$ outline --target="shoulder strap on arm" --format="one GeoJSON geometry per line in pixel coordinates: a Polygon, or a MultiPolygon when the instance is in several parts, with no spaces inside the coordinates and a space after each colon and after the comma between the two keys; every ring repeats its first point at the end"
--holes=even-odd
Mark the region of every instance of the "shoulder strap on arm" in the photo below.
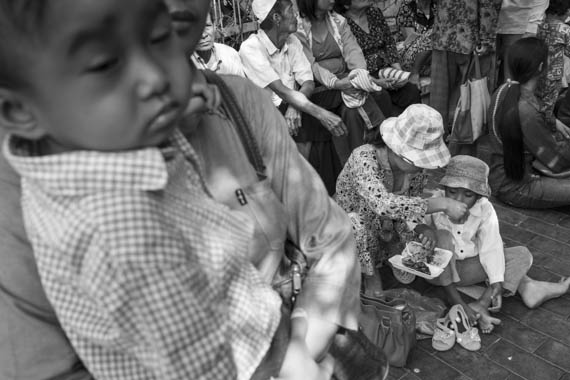
{"type": "Polygon", "coordinates": [[[226,109],[236,128],[240,139],[245,149],[249,160],[256,172],[259,179],[266,179],[265,167],[258,145],[252,132],[242,112],[232,91],[222,78],[212,71],[208,70],[202,70],[208,82],[217,86],[220,90],[222,97],[222,106],[226,109]]]}

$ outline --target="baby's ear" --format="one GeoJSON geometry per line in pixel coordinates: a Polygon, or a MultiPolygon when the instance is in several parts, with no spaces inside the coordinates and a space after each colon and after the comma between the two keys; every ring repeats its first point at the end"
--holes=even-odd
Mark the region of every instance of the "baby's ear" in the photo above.
{"type": "Polygon", "coordinates": [[[24,98],[20,95],[16,91],[0,87],[0,127],[6,131],[13,134],[30,139],[38,139],[46,134],[39,122],[33,109],[24,98]]]}

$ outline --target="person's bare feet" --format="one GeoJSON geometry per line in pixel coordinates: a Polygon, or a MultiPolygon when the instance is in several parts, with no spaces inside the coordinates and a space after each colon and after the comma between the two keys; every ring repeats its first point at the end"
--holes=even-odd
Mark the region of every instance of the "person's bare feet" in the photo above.
{"type": "Polygon", "coordinates": [[[497,318],[491,316],[490,312],[480,303],[476,301],[467,305],[470,307],[476,312],[480,315],[478,322],[479,328],[481,329],[482,333],[487,334],[491,333],[495,325],[499,325],[501,322],[501,320],[497,318]]]}
{"type": "Polygon", "coordinates": [[[558,297],[568,292],[570,287],[570,277],[561,279],[559,282],[552,282],[538,281],[530,278],[526,281],[522,281],[518,290],[525,305],[531,309],[539,306],[544,302],[550,299],[558,297]]]}

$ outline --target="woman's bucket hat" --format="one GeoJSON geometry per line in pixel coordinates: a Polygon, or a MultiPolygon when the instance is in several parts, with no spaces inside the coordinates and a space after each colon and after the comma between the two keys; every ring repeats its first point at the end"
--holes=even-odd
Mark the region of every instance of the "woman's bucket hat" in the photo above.
{"type": "Polygon", "coordinates": [[[451,158],[448,165],[444,177],[440,180],[440,185],[448,187],[459,188],[464,188],[485,197],[489,197],[491,193],[491,190],[488,184],[489,167],[486,163],[475,157],[464,155],[458,155],[451,158]]]}
{"type": "Polygon", "coordinates": [[[446,166],[450,158],[450,153],[443,140],[443,120],[440,113],[434,109],[424,104],[413,104],[406,108],[400,116],[386,119],[380,126],[380,131],[383,139],[386,144],[396,155],[404,157],[413,163],[417,167],[427,169],[433,169],[446,166]]]}

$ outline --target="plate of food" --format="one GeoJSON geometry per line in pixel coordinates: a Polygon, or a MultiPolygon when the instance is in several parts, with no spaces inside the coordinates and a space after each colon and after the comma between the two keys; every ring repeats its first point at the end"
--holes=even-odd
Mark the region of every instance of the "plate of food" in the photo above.
{"type": "Polygon", "coordinates": [[[396,268],[427,279],[433,279],[441,275],[453,255],[451,251],[438,248],[431,250],[425,248],[421,243],[415,242],[409,242],[406,246],[401,255],[396,255],[390,258],[389,262],[396,268]]]}

